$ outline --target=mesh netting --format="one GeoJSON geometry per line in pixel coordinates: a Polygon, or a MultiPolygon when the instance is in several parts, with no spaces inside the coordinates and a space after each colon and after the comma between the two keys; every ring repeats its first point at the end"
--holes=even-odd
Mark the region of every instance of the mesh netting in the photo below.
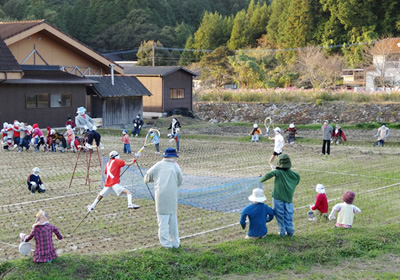
{"type": "MultiPolygon", "coordinates": [[[[227,212],[240,212],[249,202],[247,198],[254,187],[264,187],[258,181],[259,177],[251,177],[243,178],[229,177],[203,176],[197,175],[183,174],[183,184],[178,191],[178,203],[198,208],[216,211],[227,212]]],[[[145,199],[152,199],[149,190],[143,180],[142,174],[137,166],[129,166],[121,169],[121,184],[131,192],[134,198],[145,199]]],[[[104,168],[109,161],[109,158],[102,156],[102,165],[104,168]]],[[[153,183],[149,183],[148,185],[154,197],[154,190],[153,183]]],[[[106,178],[103,172],[101,187],[103,186],[106,178]]],[[[147,171],[147,168],[140,168],[144,175],[147,171]]]]}

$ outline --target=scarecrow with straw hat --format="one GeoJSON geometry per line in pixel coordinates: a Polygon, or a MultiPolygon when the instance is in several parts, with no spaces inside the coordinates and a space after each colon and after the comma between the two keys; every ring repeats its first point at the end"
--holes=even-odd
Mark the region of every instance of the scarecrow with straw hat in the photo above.
{"type": "Polygon", "coordinates": [[[361,210],[353,204],[355,197],[355,193],[351,191],[348,191],[344,193],[342,197],[343,203],[336,204],[333,208],[330,215],[329,216],[329,220],[333,220],[336,219],[335,214],[337,212],[338,212],[338,216],[337,221],[335,227],[343,227],[347,229],[352,228],[353,221],[356,213],[361,213],[361,210]]]}
{"type": "MultiPolygon", "coordinates": [[[[51,262],[57,257],[57,254],[53,244],[52,237],[53,232],[59,240],[64,239],[57,227],[54,226],[49,223],[49,217],[47,213],[41,210],[36,214],[36,219],[34,225],[33,223],[31,234],[27,235],[23,233],[20,233],[21,241],[25,242],[29,242],[32,238],[35,238],[35,245],[36,243],[34,254],[33,261],[38,263],[51,262]]],[[[22,254],[28,254],[30,250],[28,251],[22,251],[20,244],[20,250],[22,254]]]]}
{"type": "Polygon", "coordinates": [[[109,155],[110,159],[105,168],[104,173],[107,176],[104,185],[104,187],[100,192],[92,204],[87,206],[89,212],[93,211],[95,207],[102,198],[106,196],[113,190],[118,197],[123,193],[127,194],[128,206],[129,209],[139,209],[140,206],[132,203],[132,195],[129,190],[120,185],[120,172],[121,168],[125,166],[129,166],[133,165],[136,161],[136,159],[131,160],[133,161],[126,162],[120,159],[118,152],[112,151],[109,155]]]}
{"type": "Polygon", "coordinates": [[[259,188],[254,188],[252,194],[248,198],[252,203],[243,209],[241,213],[240,224],[244,230],[246,227],[246,216],[249,220],[249,230],[245,238],[248,239],[258,239],[263,238],[267,235],[268,231],[266,224],[271,221],[274,217],[274,210],[264,203],[266,200],[263,190],[259,188]]]}
{"type": "Polygon", "coordinates": [[[293,224],[293,214],[294,210],[292,201],[294,192],[300,180],[300,175],[291,169],[291,162],[290,158],[287,154],[283,154],[278,157],[278,164],[276,168],[268,173],[261,177],[259,181],[263,182],[275,177],[274,187],[272,192],[273,202],[273,207],[278,226],[279,232],[281,236],[293,236],[294,232],[295,232],[293,224]]]}
{"type": "Polygon", "coordinates": [[[154,182],[156,211],[159,228],[158,232],[159,240],[162,246],[166,248],[178,248],[180,245],[177,216],[178,198],[178,188],[182,185],[183,177],[183,173],[175,159],[178,158],[177,151],[173,148],[166,148],[162,156],[164,158],[151,167],[144,176],[144,183],[154,182]]]}

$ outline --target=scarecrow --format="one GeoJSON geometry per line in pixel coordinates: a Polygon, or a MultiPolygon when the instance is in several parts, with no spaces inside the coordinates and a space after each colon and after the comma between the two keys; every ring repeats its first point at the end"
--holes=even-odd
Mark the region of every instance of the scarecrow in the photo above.
{"type": "Polygon", "coordinates": [[[75,118],[75,123],[78,128],[80,128],[82,135],[84,131],[87,131],[88,139],[88,143],[87,141],[86,146],[88,149],[92,149],[92,145],[94,139],[96,143],[96,144],[100,149],[104,149],[104,148],[100,141],[101,140],[101,136],[96,130],[97,128],[94,121],[93,120],[90,116],[86,114],[86,109],[83,107],[79,107],[77,110],[77,114],[78,114],[75,118]]]}
{"type": "Polygon", "coordinates": [[[132,203],[132,195],[129,190],[120,185],[120,172],[121,168],[125,166],[129,166],[133,165],[136,161],[136,159],[131,160],[133,161],[126,162],[120,159],[118,152],[112,151],[109,155],[110,159],[105,168],[104,173],[106,176],[106,180],[104,184],[104,188],[100,192],[92,204],[87,206],[89,212],[93,210],[97,204],[102,198],[106,196],[112,191],[118,196],[119,196],[123,193],[127,195],[128,205],[128,209],[136,209],[140,208],[140,206],[132,203]]]}

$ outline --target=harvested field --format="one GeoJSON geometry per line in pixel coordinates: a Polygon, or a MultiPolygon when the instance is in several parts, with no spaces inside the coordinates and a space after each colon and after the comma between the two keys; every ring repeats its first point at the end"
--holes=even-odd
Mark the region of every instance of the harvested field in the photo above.
{"type": "MultiPolygon", "coordinates": [[[[59,254],[67,253],[88,254],[134,250],[146,247],[158,246],[157,225],[154,204],[137,168],[128,171],[122,183],[128,185],[133,181],[134,203],[141,205],[139,210],[126,209],[126,197],[107,196],[103,199],[72,236],[71,232],[87,213],[86,206],[92,202],[99,190],[99,181],[92,181],[90,190],[84,179],[74,179],[69,187],[77,153],[58,153],[0,151],[0,261],[20,257],[17,249],[19,232],[29,233],[37,210],[42,209],[49,213],[51,223],[60,229],[65,238],[54,242],[59,254]],[[35,165],[41,168],[40,175],[47,189],[44,194],[30,194],[26,185],[26,179],[35,165]]],[[[248,204],[247,198],[253,188],[258,186],[257,178],[270,170],[267,163],[273,149],[272,142],[249,143],[233,140],[219,141],[186,139],[183,134],[181,142],[181,153],[178,161],[185,175],[185,181],[181,189],[178,216],[179,228],[183,246],[188,243],[207,244],[243,238],[245,233],[238,224],[240,208],[248,204]],[[229,191],[233,185],[235,193],[229,191]]],[[[381,223],[399,223],[398,213],[400,209],[400,149],[392,147],[376,148],[369,146],[333,146],[331,156],[320,156],[320,145],[298,144],[284,148],[291,157],[293,168],[301,174],[301,180],[294,197],[296,235],[303,235],[317,227],[333,228],[333,222],[309,223],[306,216],[309,205],[315,202],[315,184],[320,183],[325,185],[331,209],[339,200],[344,191],[351,190],[357,193],[355,203],[363,212],[356,217],[355,228],[377,226],[381,223]],[[382,209],[391,210],[382,214],[382,209]]],[[[161,156],[154,153],[154,147],[147,147],[139,162],[143,172],[159,160],[161,156]]],[[[122,152],[122,144],[117,136],[102,136],[105,156],[114,149],[122,152]]],[[[96,154],[93,155],[89,178],[100,181],[101,171],[96,154]]],[[[84,177],[86,173],[86,154],[82,153],[75,177],[84,177]]],[[[263,187],[270,206],[273,180],[269,180],[263,187]]],[[[131,138],[132,150],[137,151],[143,143],[143,138],[131,138]]],[[[267,227],[272,235],[277,233],[276,221],[272,221],[267,227]]],[[[160,143],[161,149],[172,145],[164,137],[160,143]]],[[[127,160],[130,156],[122,154],[121,158],[127,160]]]]}

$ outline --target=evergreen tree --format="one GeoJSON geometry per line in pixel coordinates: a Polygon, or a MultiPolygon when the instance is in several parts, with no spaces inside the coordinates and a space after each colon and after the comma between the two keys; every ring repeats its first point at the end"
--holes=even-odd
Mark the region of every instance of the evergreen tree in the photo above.
{"type": "Polygon", "coordinates": [[[138,65],[143,66],[152,66],[153,64],[153,58],[154,60],[154,65],[156,66],[169,65],[170,63],[169,59],[170,55],[168,51],[166,50],[161,49],[157,49],[157,48],[161,48],[164,46],[158,41],[156,42],[152,40],[150,40],[146,42],[145,41],[141,42],[138,53],[137,52],[138,61],[138,65]],[[154,57],[153,54],[153,48],[154,50],[154,57]]]}
{"type": "MultiPolygon", "coordinates": [[[[221,16],[218,12],[212,13],[206,12],[198,29],[195,33],[194,36],[193,48],[201,50],[213,50],[217,48],[226,44],[230,36],[232,29],[232,21],[231,17],[225,17],[221,16]]],[[[202,56],[202,53],[197,53],[196,56],[202,56]]]]}
{"type": "MultiPolygon", "coordinates": [[[[225,46],[221,46],[214,51],[202,57],[200,62],[200,66],[204,68],[201,74],[201,78],[202,82],[207,83],[213,83],[217,89],[221,89],[224,85],[226,83],[232,82],[233,69],[231,65],[229,57],[234,53],[225,46]]],[[[221,102],[221,95],[220,100],[221,102]]]]}

